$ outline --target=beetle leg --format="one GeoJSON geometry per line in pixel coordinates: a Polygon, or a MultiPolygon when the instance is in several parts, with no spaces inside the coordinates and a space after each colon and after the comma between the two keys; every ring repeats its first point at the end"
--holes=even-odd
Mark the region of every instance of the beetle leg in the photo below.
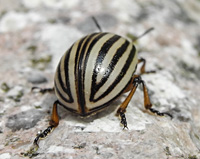
{"type": "Polygon", "coordinates": [[[51,126],[56,127],[58,126],[59,122],[59,118],[57,110],[58,101],[55,101],[53,107],[51,119],[49,123],[51,126]]]}
{"type": "Polygon", "coordinates": [[[35,139],[33,144],[37,146],[38,147],[39,147],[38,143],[40,139],[42,139],[46,137],[50,132],[52,132],[53,129],[58,126],[59,122],[59,117],[57,111],[57,107],[58,101],[55,101],[53,107],[51,119],[49,123],[50,126],[41,133],[39,133],[35,139]]]}
{"type": "MultiPolygon", "coordinates": [[[[152,104],[149,97],[147,88],[144,81],[142,80],[141,76],[137,75],[134,75],[132,78],[131,85],[132,83],[132,88],[126,99],[124,101],[120,106],[117,111],[117,115],[120,115],[121,119],[121,122],[124,126],[124,128],[128,128],[127,125],[127,123],[125,115],[126,109],[128,105],[128,103],[129,103],[137,88],[139,84],[142,84],[143,88],[144,98],[144,105],[145,109],[150,111],[151,113],[161,116],[167,115],[171,117],[172,119],[172,115],[168,113],[162,113],[152,108],[151,109],[152,105],[152,104]]],[[[131,86],[127,86],[130,88],[131,88],[131,86]]]]}
{"type": "MultiPolygon", "coordinates": [[[[127,125],[127,123],[125,115],[126,109],[128,105],[128,104],[130,101],[135,92],[137,87],[138,87],[138,83],[134,82],[130,93],[129,94],[122,104],[120,106],[117,111],[117,115],[120,115],[121,119],[121,124],[123,124],[124,128],[122,129],[128,128],[127,125]]],[[[138,77],[137,75],[134,75],[133,78],[134,79],[138,77]]]]}
{"type": "Polygon", "coordinates": [[[143,74],[153,73],[157,72],[153,70],[151,71],[146,71],[145,68],[146,64],[146,60],[144,58],[140,58],[139,60],[138,58],[138,63],[143,63],[141,68],[140,71],[141,72],[140,75],[143,74]]]}
{"type": "Polygon", "coordinates": [[[140,76],[138,77],[140,77],[138,81],[140,85],[141,83],[143,87],[144,99],[144,106],[146,109],[147,110],[148,110],[152,113],[157,115],[160,116],[168,115],[169,117],[173,118],[171,114],[164,112],[162,113],[150,107],[152,107],[152,104],[149,97],[147,88],[144,81],[142,80],[140,76]]]}
{"type": "Polygon", "coordinates": [[[36,151],[38,150],[39,146],[39,144],[38,146],[40,140],[45,138],[46,137],[58,126],[59,122],[59,117],[57,111],[57,107],[58,101],[55,101],[53,105],[53,107],[51,119],[49,123],[49,126],[42,132],[38,133],[35,139],[34,140],[33,144],[30,149],[31,150],[29,150],[25,153],[20,153],[24,156],[27,156],[32,157],[36,155],[36,151]]]}
{"type": "Polygon", "coordinates": [[[49,92],[49,93],[54,92],[54,87],[52,88],[44,88],[36,87],[32,87],[31,91],[34,92],[32,91],[37,92],[39,92],[43,94],[49,92]]]}
{"type": "MultiPolygon", "coordinates": [[[[151,73],[155,73],[157,71],[151,70],[153,71],[146,71],[145,68],[146,64],[146,60],[144,58],[140,58],[139,60],[138,58],[138,64],[141,63],[143,63],[140,69],[140,75],[145,74],[151,73]]],[[[134,75],[130,83],[126,89],[125,88],[124,93],[128,92],[128,91],[132,90],[133,86],[132,82],[133,84],[134,75]]]]}

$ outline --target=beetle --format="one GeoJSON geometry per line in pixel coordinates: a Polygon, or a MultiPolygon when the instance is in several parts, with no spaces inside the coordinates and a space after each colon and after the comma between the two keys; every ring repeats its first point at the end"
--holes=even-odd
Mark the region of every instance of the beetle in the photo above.
{"type": "MultiPolygon", "coordinates": [[[[116,34],[106,32],[102,32],[96,20],[93,19],[95,23],[100,30],[100,32],[90,34],[76,41],[65,53],[62,57],[57,67],[54,79],[54,89],[40,89],[41,93],[54,90],[57,97],[57,99],[54,103],[50,122],[49,123],[49,127],[42,132],[38,134],[34,141],[32,149],[38,149],[38,142],[45,137],[55,128],[59,125],[59,119],[57,111],[57,106],[60,105],[72,112],[78,115],[85,117],[95,114],[107,107],[122,94],[129,92],[125,100],[122,102],[117,111],[117,116],[121,116],[121,122],[124,128],[128,128],[125,113],[128,105],[138,86],[141,84],[143,88],[144,98],[144,105],[145,109],[157,115],[162,116],[167,115],[172,116],[167,113],[162,113],[152,108],[152,106],[145,83],[141,78],[141,74],[153,72],[151,71],[146,71],[145,68],[146,61],[142,58],[138,58],[138,54],[135,47],[132,42],[116,34]],[[142,63],[141,72],[138,76],[135,73],[138,63],[142,63]]],[[[152,29],[148,29],[143,35],[149,32],[152,29]]],[[[32,88],[37,90],[37,87],[32,88]]]]}

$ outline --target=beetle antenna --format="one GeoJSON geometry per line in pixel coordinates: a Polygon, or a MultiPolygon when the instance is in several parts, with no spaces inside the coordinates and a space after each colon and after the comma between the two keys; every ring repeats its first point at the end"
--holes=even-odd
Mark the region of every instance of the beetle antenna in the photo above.
{"type": "Polygon", "coordinates": [[[102,30],[97,20],[93,15],[92,18],[92,19],[99,30],[101,33],[102,31],[102,30]]]}
{"type": "Polygon", "coordinates": [[[155,29],[152,27],[148,29],[144,32],[144,33],[132,39],[133,42],[138,40],[139,39],[153,30],[155,29]]]}

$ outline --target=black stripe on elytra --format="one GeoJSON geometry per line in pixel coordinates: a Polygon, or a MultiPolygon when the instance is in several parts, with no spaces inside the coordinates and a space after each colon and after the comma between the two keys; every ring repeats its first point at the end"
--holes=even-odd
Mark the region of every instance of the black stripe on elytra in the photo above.
{"type": "Polygon", "coordinates": [[[58,100],[59,105],[63,106],[63,107],[69,111],[80,115],[78,111],[70,108],[68,107],[64,104],[59,101],[58,100]]]}
{"type": "Polygon", "coordinates": [[[84,62],[83,71],[84,69],[83,76],[84,77],[85,77],[85,73],[88,60],[92,49],[97,42],[104,36],[108,34],[109,33],[97,33],[100,35],[96,35],[98,36],[94,38],[90,44],[90,45],[87,51],[84,62]]]}
{"type": "Polygon", "coordinates": [[[77,49],[75,53],[76,54],[75,57],[75,62],[74,69],[75,73],[74,71],[75,79],[76,85],[78,82],[78,78],[77,80],[78,75],[78,71],[77,67],[79,60],[79,55],[80,49],[84,40],[87,36],[83,38],[79,41],[77,49]]]}
{"type": "Polygon", "coordinates": [[[130,79],[126,86],[120,91],[122,92],[120,92],[113,98],[102,105],[100,105],[96,107],[89,110],[89,114],[87,115],[89,115],[102,109],[109,106],[109,104],[110,104],[118,98],[124,91],[127,87],[131,81],[131,79],[130,79]]]}
{"type": "Polygon", "coordinates": [[[96,83],[96,80],[95,83],[92,87],[94,88],[93,91],[95,92],[91,93],[90,101],[93,101],[94,100],[94,96],[97,91],[104,85],[109,78],[117,63],[122,56],[125,51],[126,51],[128,46],[129,46],[130,42],[126,40],[121,46],[122,47],[119,47],[115,53],[113,53],[114,56],[113,57],[110,64],[109,65],[106,69],[106,71],[104,75],[103,76],[103,77],[99,83],[96,83]]]}
{"type": "Polygon", "coordinates": [[[76,110],[69,108],[65,105],[59,101],[58,101],[61,106],[62,106],[69,111],[79,115],[83,117],[85,117],[92,114],[97,112],[105,108],[106,107],[108,107],[110,103],[111,103],[122,94],[128,85],[131,81],[131,79],[127,84],[118,95],[114,98],[110,100],[102,105],[100,105],[94,108],[90,109],[89,110],[88,112],[84,114],[79,114],[81,113],[76,110]]]}
{"type": "MultiPolygon", "coordinates": [[[[63,96],[63,95],[58,88],[57,83],[55,81],[54,84],[56,91],[61,99],[68,103],[73,103],[71,101],[66,99],[67,98],[63,96]]],[[[61,101],[60,100],[60,102],[61,102],[61,101]]]]}
{"type": "Polygon", "coordinates": [[[106,35],[109,34],[105,32],[103,33],[98,33],[98,34],[91,42],[86,53],[85,59],[84,62],[83,68],[84,72],[83,70],[83,77],[82,75],[83,79],[83,90],[85,90],[85,85],[84,87],[85,80],[84,76],[85,78],[86,67],[88,62],[89,56],[94,56],[92,55],[91,55],[91,51],[95,45],[96,44],[98,44],[98,41],[106,35]]]}
{"type": "MultiPolygon", "coordinates": [[[[62,90],[69,96],[69,100],[68,100],[64,97],[63,96],[63,100],[65,99],[66,102],[71,103],[74,101],[72,96],[69,82],[68,67],[69,56],[70,56],[72,46],[66,53],[66,55],[64,61],[64,68],[61,68],[61,60],[59,63],[57,69],[57,77],[62,90]],[[66,85],[66,87],[62,79],[61,74],[61,69],[64,69],[65,73],[66,85]]],[[[58,88],[57,86],[58,93],[59,92],[61,94],[58,88]]],[[[56,83],[55,84],[56,86],[56,83]]]]}
{"type": "Polygon", "coordinates": [[[79,41],[77,45],[78,45],[76,51],[74,52],[75,56],[75,61],[74,70],[75,84],[76,93],[77,97],[78,105],[79,109],[81,109],[81,106],[79,102],[79,95],[78,88],[79,90],[78,85],[78,79],[79,81],[78,77],[79,79],[78,72],[78,68],[77,67],[79,63],[79,59],[80,49],[83,43],[83,42],[87,36],[84,37],[79,41]]]}
{"type": "MultiPolygon", "coordinates": [[[[108,95],[117,85],[123,78],[130,66],[134,58],[136,49],[135,48],[134,46],[133,46],[130,52],[129,56],[126,61],[124,66],[119,74],[115,80],[108,88],[103,94],[96,99],[93,99],[93,102],[96,102],[101,99],[108,95]]],[[[135,68],[132,69],[134,69],[133,71],[134,73],[135,68]]]]}
{"type": "Polygon", "coordinates": [[[72,52],[71,53],[72,49],[72,48],[74,44],[73,44],[68,51],[67,55],[65,57],[64,61],[64,65],[65,77],[66,83],[67,93],[70,99],[71,104],[73,101],[74,103],[74,100],[71,93],[71,90],[69,78],[69,66],[70,68],[69,63],[69,59],[70,55],[72,52]]]}
{"type": "Polygon", "coordinates": [[[78,102],[80,106],[81,110],[81,114],[85,114],[85,97],[84,84],[83,80],[84,78],[83,73],[85,70],[83,69],[85,53],[86,55],[87,51],[86,49],[91,40],[97,33],[92,33],[94,34],[88,35],[89,36],[85,37],[85,41],[84,41],[81,49],[79,55],[78,63],[78,67],[76,68],[78,68],[77,73],[78,71],[78,102]]]}
{"type": "Polygon", "coordinates": [[[99,52],[96,60],[95,67],[93,71],[92,80],[91,93],[90,97],[90,101],[92,101],[96,92],[97,92],[98,86],[96,82],[97,78],[97,76],[99,72],[100,71],[102,66],[102,62],[104,59],[109,50],[113,45],[116,41],[118,41],[121,37],[117,35],[115,35],[113,36],[104,43],[99,52]]]}

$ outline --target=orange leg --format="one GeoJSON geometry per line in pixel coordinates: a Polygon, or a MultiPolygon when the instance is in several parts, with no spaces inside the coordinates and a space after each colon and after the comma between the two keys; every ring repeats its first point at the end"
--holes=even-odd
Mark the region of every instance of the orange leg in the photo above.
{"type": "Polygon", "coordinates": [[[154,69],[153,71],[146,71],[145,68],[146,64],[146,60],[144,58],[140,58],[138,61],[138,63],[143,63],[141,68],[140,71],[141,72],[140,75],[142,74],[155,73],[154,69]]]}
{"type": "MultiPolygon", "coordinates": [[[[138,83],[133,83],[133,85],[131,81],[132,88],[131,92],[129,94],[122,104],[120,106],[117,111],[117,115],[116,113],[117,117],[119,114],[121,118],[121,124],[123,124],[124,128],[122,129],[128,128],[127,125],[126,119],[125,115],[126,109],[130,101],[136,90],[138,86],[138,83]]],[[[138,76],[136,75],[132,77],[134,78],[132,79],[136,79],[138,76]]],[[[131,87],[130,85],[129,87],[131,87]]]]}
{"type": "Polygon", "coordinates": [[[46,137],[58,126],[59,122],[59,117],[57,111],[57,107],[58,101],[55,101],[53,105],[53,107],[51,119],[49,123],[49,126],[42,132],[38,133],[38,134],[34,141],[32,146],[31,146],[30,150],[29,150],[25,153],[20,153],[24,156],[35,157],[33,156],[37,154],[36,151],[38,150],[39,146],[39,144],[38,146],[40,140],[45,138],[46,137]]]}
{"type": "MultiPolygon", "coordinates": [[[[132,88],[126,99],[124,101],[120,106],[117,111],[117,115],[120,115],[121,119],[121,122],[124,126],[124,128],[128,128],[127,125],[127,123],[125,115],[126,109],[129,103],[137,88],[139,84],[142,84],[143,88],[144,100],[144,105],[145,109],[150,111],[150,112],[160,116],[168,115],[169,116],[172,118],[172,116],[170,114],[166,113],[161,113],[158,111],[152,108],[151,109],[152,105],[148,94],[147,86],[146,88],[145,83],[142,79],[141,76],[137,75],[134,75],[132,79],[132,83],[129,84],[132,84],[132,88]]],[[[130,85],[129,87],[131,87],[130,85]]]]}
{"type": "Polygon", "coordinates": [[[57,127],[59,123],[59,117],[57,111],[57,107],[58,101],[55,101],[53,107],[51,118],[50,122],[49,123],[50,127],[51,126],[57,127]]]}
{"type": "MultiPolygon", "coordinates": [[[[157,71],[151,70],[153,71],[146,71],[145,67],[146,65],[146,60],[144,58],[140,58],[139,60],[138,58],[138,64],[141,63],[143,63],[140,69],[140,75],[145,74],[151,73],[155,73],[157,71]]],[[[133,83],[134,76],[135,77],[138,75],[134,75],[131,81],[129,86],[124,90],[124,94],[125,93],[131,90],[132,90],[133,86],[132,82],[133,83]]]]}
{"type": "Polygon", "coordinates": [[[50,126],[41,133],[39,133],[37,137],[35,139],[33,144],[39,147],[38,143],[39,141],[40,140],[44,138],[51,132],[52,132],[52,130],[58,126],[59,122],[59,117],[57,111],[57,107],[58,101],[55,101],[53,107],[51,119],[49,123],[50,126]]]}

